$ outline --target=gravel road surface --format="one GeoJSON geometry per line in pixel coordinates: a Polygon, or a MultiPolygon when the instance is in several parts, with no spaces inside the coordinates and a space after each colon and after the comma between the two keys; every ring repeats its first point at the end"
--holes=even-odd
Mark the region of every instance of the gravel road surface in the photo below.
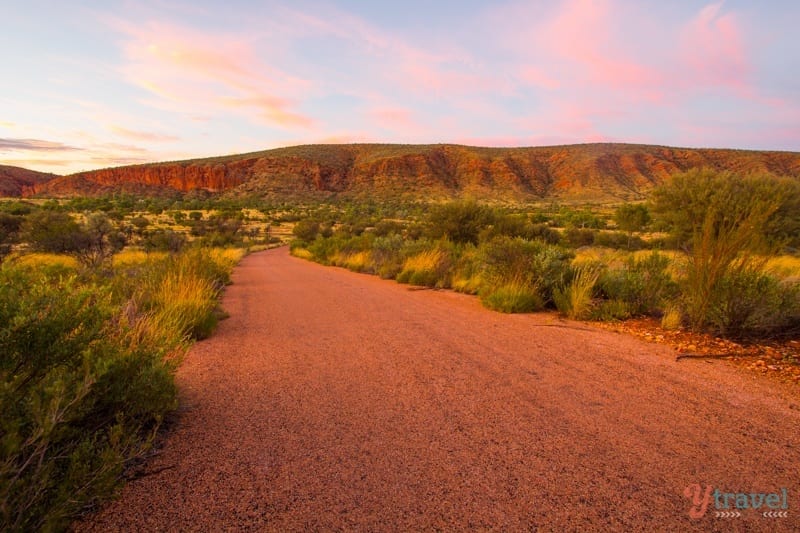
{"type": "MultiPolygon", "coordinates": [[[[389,281],[302,261],[279,249],[250,255],[237,268],[222,303],[229,315],[212,338],[195,344],[177,373],[182,405],[178,420],[143,477],[127,485],[118,499],[74,528],[89,531],[444,531],[493,529],[516,531],[800,531],[800,393],[726,365],[725,361],[676,360],[670,349],[547,314],[505,315],[483,309],[475,298],[445,291],[417,290],[389,281]],[[763,517],[768,508],[739,510],[741,517],[719,518],[713,492],[703,518],[689,518],[692,501],[683,494],[692,484],[700,484],[700,500],[709,485],[721,495],[739,493],[787,493],[787,517],[763,517]]],[[[732,514],[737,497],[726,498],[732,514]]]]}

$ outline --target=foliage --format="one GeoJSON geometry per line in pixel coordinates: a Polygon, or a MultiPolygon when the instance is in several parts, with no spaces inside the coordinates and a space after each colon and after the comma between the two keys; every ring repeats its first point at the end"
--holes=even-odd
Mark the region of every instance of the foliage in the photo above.
{"type": "Polygon", "coordinates": [[[113,276],[80,276],[69,269],[13,260],[0,266],[0,475],[0,528],[4,530],[59,530],[85,506],[112,495],[127,463],[146,453],[164,416],[175,407],[174,367],[189,335],[199,337],[208,334],[216,296],[237,257],[224,252],[194,250],[178,256],[158,255],[131,256],[114,263],[113,276]]]}
{"type": "Polygon", "coordinates": [[[320,222],[313,220],[300,220],[294,227],[292,231],[293,235],[302,241],[309,243],[315,240],[320,231],[320,222]]]}
{"type": "Polygon", "coordinates": [[[592,300],[594,288],[599,278],[601,269],[598,265],[590,264],[575,266],[571,281],[554,289],[553,297],[555,305],[560,312],[572,319],[588,319],[592,308],[592,300]]]}
{"type": "Polygon", "coordinates": [[[626,303],[629,314],[637,316],[642,315],[656,315],[664,308],[664,304],[677,296],[677,285],[671,278],[667,271],[670,261],[668,257],[657,252],[653,252],[641,258],[630,256],[620,268],[607,269],[600,277],[598,285],[602,295],[609,300],[618,300],[626,303]]]}
{"type": "Polygon", "coordinates": [[[501,286],[509,282],[525,285],[538,291],[545,303],[552,300],[553,289],[561,282],[565,273],[569,271],[572,253],[562,248],[539,241],[528,241],[520,238],[498,237],[479,246],[481,266],[481,276],[489,286],[501,286]]]}
{"type": "Polygon", "coordinates": [[[79,223],[67,213],[60,211],[39,210],[27,216],[22,226],[23,239],[35,250],[52,253],[63,253],[72,254],[86,267],[95,268],[106,262],[113,254],[125,245],[125,237],[113,225],[105,214],[98,212],[89,214],[83,223],[79,223]]]}
{"type": "Polygon", "coordinates": [[[438,239],[445,238],[455,243],[468,243],[477,244],[480,232],[493,222],[495,214],[491,208],[481,205],[474,201],[458,201],[437,205],[432,208],[427,220],[427,236],[432,239],[438,239]]]}
{"type": "Polygon", "coordinates": [[[684,242],[689,257],[682,289],[682,300],[685,312],[692,328],[696,330],[720,328],[714,316],[716,303],[725,292],[729,280],[747,279],[748,272],[760,271],[765,261],[761,255],[776,247],[775,240],[786,226],[776,226],[774,215],[787,205],[796,202],[797,188],[789,185],[787,181],[767,176],[753,176],[739,177],[725,172],[719,173],[708,170],[696,170],[674,176],[670,182],[657,189],[654,195],[654,210],[661,218],[669,223],[678,237],[684,242]]]}
{"type": "Polygon", "coordinates": [[[643,204],[629,204],[624,204],[617,208],[614,215],[614,219],[619,229],[629,233],[643,231],[646,226],[650,223],[651,217],[647,206],[643,204]]]}
{"type": "Polygon", "coordinates": [[[496,287],[489,288],[481,291],[480,296],[481,301],[487,308],[507,313],[524,313],[538,311],[544,308],[544,303],[541,296],[537,290],[526,283],[514,282],[509,282],[496,287]]]}
{"type": "Polygon", "coordinates": [[[712,331],[721,335],[737,337],[755,334],[759,335],[776,334],[796,334],[800,325],[800,286],[796,283],[782,283],[773,277],[753,269],[743,269],[730,271],[720,280],[712,294],[708,317],[708,324],[712,331]]]}

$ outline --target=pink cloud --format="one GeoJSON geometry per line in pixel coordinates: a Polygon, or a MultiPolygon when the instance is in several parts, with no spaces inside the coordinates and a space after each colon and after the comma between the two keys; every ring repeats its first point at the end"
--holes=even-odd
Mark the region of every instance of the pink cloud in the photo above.
{"type": "Polygon", "coordinates": [[[704,7],[683,29],[681,40],[681,60],[684,65],[688,65],[692,71],[690,75],[706,84],[727,86],[746,93],[752,92],[749,86],[749,79],[752,69],[749,64],[748,56],[737,16],[733,13],[722,13],[724,1],[720,1],[704,7]]]}
{"type": "MultiPolygon", "coordinates": [[[[307,82],[262,62],[256,53],[254,44],[239,36],[204,32],[168,23],[157,22],[135,25],[115,20],[109,24],[122,35],[122,49],[126,62],[120,67],[127,79],[161,100],[157,105],[174,110],[192,113],[198,108],[223,110],[255,108],[258,119],[269,124],[290,128],[310,126],[314,121],[296,110],[296,97],[306,92],[309,86],[307,82]]],[[[247,117],[254,114],[243,112],[247,117]]]]}
{"type": "Polygon", "coordinates": [[[133,140],[149,142],[166,142],[180,140],[176,136],[143,131],[134,130],[115,125],[111,125],[109,128],[113,133],[122,137],[128,138],[133,140]]]}

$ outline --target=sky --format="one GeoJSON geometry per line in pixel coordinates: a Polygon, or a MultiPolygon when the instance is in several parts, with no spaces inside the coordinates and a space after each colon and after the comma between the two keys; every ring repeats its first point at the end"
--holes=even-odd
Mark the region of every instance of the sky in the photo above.
{"type": "Polygon", "coordinates": [[[240,153],[300,144],[374,142],[411,143],[453,143],[484,146],[531,146],[596,142],[623,142],[680,146],[800,151],[800,3],[795,0],[669,0],[408,0],[392,2],[362,0],[222,1],[195,0],[85,1],[0,0],[0,66],[0,163],[61,174],[120,165],[240,153]]]}

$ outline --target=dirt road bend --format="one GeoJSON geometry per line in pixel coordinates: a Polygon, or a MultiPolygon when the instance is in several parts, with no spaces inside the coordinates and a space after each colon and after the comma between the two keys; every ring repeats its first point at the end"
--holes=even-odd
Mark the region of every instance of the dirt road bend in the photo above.
{"type": "Polygon", "coordinates": [[[800,531],[800,415],[798,394],[716,361],[677,361],[670,349],[548,315],[504,315],[483,309],[475,298],[444,291],[410,290],[408,286],[292,258],[284,248],[246,256],[222,299],[230,318],[222,322],[215,336],[193,346],[177,374],[182,405],[178,420],[146,476],[128,484],[117,501],[75,528],[93,531],[401,531],[494,529],[508,531],[800,531]],[[689,518],[693,502],[683,491],[698,483],[698,510],[709,486],[706,512],[700,519],[689,518]],[[760,509],[735,509],[739,492],[760,509]],[[767,507],[777,501],[758,494],[778,493],[778,510],[767,507]],[[765,510],[787,516],[764,517],[765,510]],[[717,517],[723,511],[742,516],[717,517]]]}

